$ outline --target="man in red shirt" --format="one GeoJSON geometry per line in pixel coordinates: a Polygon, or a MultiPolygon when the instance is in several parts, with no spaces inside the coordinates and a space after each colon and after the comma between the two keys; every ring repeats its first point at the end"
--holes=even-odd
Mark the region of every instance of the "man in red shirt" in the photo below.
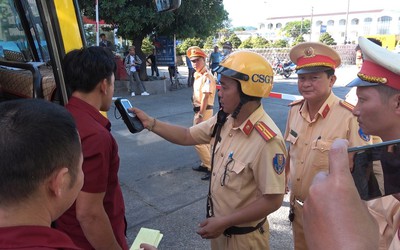
{"type": "Polygon", "coordinates": [[[0,104],[0,153],[1,157],[0,164],[0,249],[16,249],[20,250],[41,249],[65,249],[74,250],[81,249],[64,233],[50,227],[52,221],[56,219],[69,207],[73,204],[83,184],[82,160],[83,161],[79,136],[77,132],[74,120],[64,107],[41,100],[35,99],[25,99],[16,101],[8,101],[0,104]]]}
{"type": "Polygon", "coordinates": [[[124,202],[118,178],[119,162],[118,148],[115,140],[110,132],[111,124],[99,111],[108,111],[111,105],[114,89],[116,64],[112,53],[107,49],[100,47],[90,47],[69,52],[64,59],[63,63],[66,84],[71,89],[72,94],[66,107],[75,119],[82,143],[83,159],[84,184],[73,206],[56,221],[56,227],[69,235],[78,246],[84,249],[128,249],[125,234],[126,227],[124,202]]]}

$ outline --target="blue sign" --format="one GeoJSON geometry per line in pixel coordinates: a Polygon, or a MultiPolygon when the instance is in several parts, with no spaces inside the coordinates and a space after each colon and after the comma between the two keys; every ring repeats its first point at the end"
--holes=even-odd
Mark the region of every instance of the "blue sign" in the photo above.
{"type": "Polygon", "coordinates": [[[175,66],[176,62],[176,49],[175,45],[174,38],[170,38],[165,36],[160,36],[155,39],[154,44],[154,45],[156,49],[156,61],[158,66],[175,66]]]}
{"type": "Polygon", "coordinates": [[[325,25],[321,25],[320,28],[320,32],[321,34],[326,32],[327,28],[327,26],[325,25]]]}

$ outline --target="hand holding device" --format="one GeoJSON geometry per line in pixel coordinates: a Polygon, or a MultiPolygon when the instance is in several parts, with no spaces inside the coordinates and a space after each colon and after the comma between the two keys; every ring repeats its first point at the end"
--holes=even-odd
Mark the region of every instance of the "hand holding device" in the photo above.
{"type": "Polygon", "coordinates": [[[361,199],[365,200],[369,200],[380,197],[393,194],[400,193],[400,140],[395,140],[358,147],[349,148],[347,152],[355,152],[354,159],[354,165],[352,173],[353,179],[360,195],[361,199]]]}
{"type": "Polygon", "coordinates": [[[129,111],[128,109],[132,108],[132,106],[129,100],[124,98],[116,98],[115,103],[116,107],[120,113],[123,120],[126,125],[131,133],[136,133],[141,131],[145,128],[144,127],[141,121],[137,118],[136,114],[129,111]]]}

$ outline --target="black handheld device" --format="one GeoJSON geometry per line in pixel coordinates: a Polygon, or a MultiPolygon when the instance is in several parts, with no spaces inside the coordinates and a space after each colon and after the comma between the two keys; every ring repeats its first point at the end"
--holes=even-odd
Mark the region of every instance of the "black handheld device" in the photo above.
{"type": "Polygon", "coordinates": [[[133,108],[129,100],[124,98],[117,98],[115,101],[116,108],[117,108],[124,122],[128,128],[131,133],[136,133],[142,131],[144,128],[142,122],[137,118],[136,114],[128,111],[129,108],[133,108]]]}
{"type": "Polygon", "coordinates": [[[388,195],[400,193],[400,140],[393,140],[380,143],[357,147],[348,148],[348,152],[354,152],[352,176],[360,196],[364,200],[369,200],[388,195]]]}

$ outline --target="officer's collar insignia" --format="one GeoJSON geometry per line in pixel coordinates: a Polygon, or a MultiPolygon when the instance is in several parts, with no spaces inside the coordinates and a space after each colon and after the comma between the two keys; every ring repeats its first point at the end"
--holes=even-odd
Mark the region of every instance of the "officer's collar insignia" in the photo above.
{"type": "Polygon", "coordinates": [[[275,171],[278,175],[282,174],[285,168],[285,166],[286,160],[284,154],[276,154],[273,159],[273,166],[275,171]]]}
{"type": "Polygon", "coordinates": [[[304,56],[305,58],[310,57],[314,57],[315,55],[314,49],[312,47],[308,47],[306,48],[305,48],[303,52],[304,52],[304,56]]]}
{"type": "Polygon", "coordinates": [[[325,118],[329,112],[330,110],[330,108],[328,104],[327,103],[321,114],[323,118],[325,118]]]}
{"type": "Polygon", "coordinates": [[[256,123],[255,128],[263,138],[267,141],[268,141],[273,138],[277,135],[272,129],[267,126],[264,122],[260,121],[261,122],[257,122],[257,125],[256,123]]]}
{"type": "Polygon", "coordinates": [[[369,140],[370,142],[370,135],[368,135],[363,132],[361,128],[359,128],[358,133],[361,139],[363,139],[363,140],[368,142],[369,140]]]}
{"type": "Polygon", "coordinates": [[[243,126],[242,131],[247,135],[249,135],[253,129],[254,127],[254,126],[250,120],[247,120],[246,124],[243,126]]]}

